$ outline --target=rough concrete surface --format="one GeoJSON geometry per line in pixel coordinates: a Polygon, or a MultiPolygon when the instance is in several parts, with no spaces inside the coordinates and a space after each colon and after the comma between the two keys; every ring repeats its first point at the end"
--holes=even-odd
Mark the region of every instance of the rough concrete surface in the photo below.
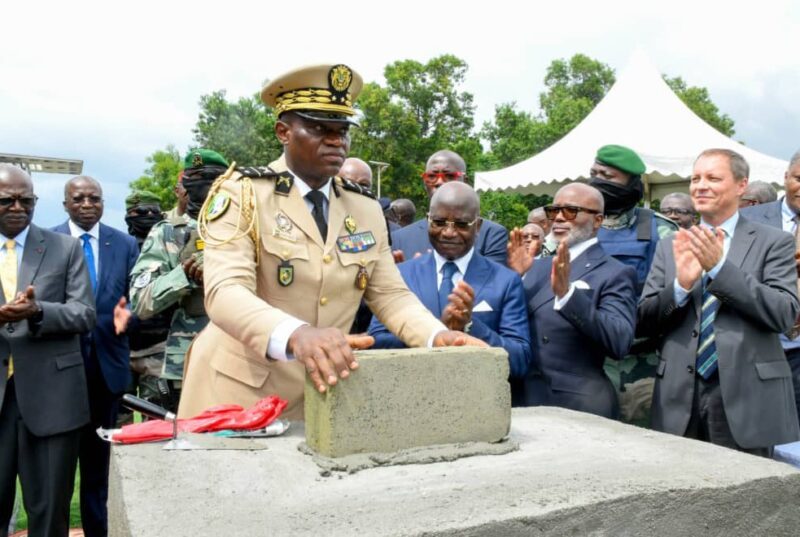
{"type": "Polygon", "coordinates": [[[288,436],[261,440],[269,444],[267,451],[162,451],[158,445],[114,446],[112,450],[111,495],[109,502],[111,536],[221,536],[504,536],[557,535],[627,536],[768,536],[797,535],[800,524],[800,473],[791,466],[699,442],[645,430],[590,415],[554,408],[513,409],[510,437],[521,445],[519,450],[505,455],[462,458],[452,462],[375,468],[357,473],[321,477],[311,458],[296,449],[303,438],[302,427],[293,428],[288,436]]]}
{"type": "Polygon", "coordinates": [[[311,449],[327,457],[338,457],[361,453],[388,453],[407,448],[474,441],[490,443],[500,441],[508,434],[510,423],[510,388],[507,380],[509,372],[507,352],[499,348],[456,347],[458,348],[370,350],[357,353],[359,369],[340,385],[320,394],[307,378],[305,389],[306,442],[311,449]]]}

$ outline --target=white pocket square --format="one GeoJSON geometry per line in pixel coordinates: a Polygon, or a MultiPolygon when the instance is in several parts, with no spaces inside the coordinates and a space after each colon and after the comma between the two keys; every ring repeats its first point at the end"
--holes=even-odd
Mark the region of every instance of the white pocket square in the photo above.
{"type": "Polygon", "coordinates": [[[493,311],[493,308],[485,301],[487,300],[482,300],[478,305],[474,307],[472,311],[475,312],[488,312],[493,311]]]}
{"type": "Polygon", "coordinates": [[[574,284],[576,289],[580,289],[587,290],[591,289],[589,285],[585,282],[582,280],[577,280],[572,283],[574,284]]]}

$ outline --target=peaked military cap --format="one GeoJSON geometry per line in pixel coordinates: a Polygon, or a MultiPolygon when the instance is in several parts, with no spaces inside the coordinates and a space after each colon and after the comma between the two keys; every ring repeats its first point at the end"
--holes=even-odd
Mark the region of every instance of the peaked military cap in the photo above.
{"type": "Polygon", "coordinates": [[[157,195],[149,191],[141,190],[135,190],[125,198],[125,204],[126,210],[129,210],[140,205],[160,205],[161,201],[157,195]]]}
{"type": "Polygon", "coordinates": [[[357,125],[353,104],[361,90],[363,85],[362,77],[345,64],[323,64],[299,68],[283,74],[265,84],[261,93],[262,102],[276,109],[277,116],[290,111],[310,120],[339,122],[357,125]]]}
{"type": "Polygon", "coordinates": [[[184,162],[184,168],[186,169],[209,165],[216,165],[228,168],[229,165],[223,156],[215,151],[201,148],[192,150],[186,155],[184,162]]]}
{"type": "Polygon", "coordinates": [[[597,162],[613,167],[632,175],[642,175],[646,170],[646,166],[638,154],[631,149],[620,145],[607,145],[602,147],[598,150],[595,158],[597,162]]]}

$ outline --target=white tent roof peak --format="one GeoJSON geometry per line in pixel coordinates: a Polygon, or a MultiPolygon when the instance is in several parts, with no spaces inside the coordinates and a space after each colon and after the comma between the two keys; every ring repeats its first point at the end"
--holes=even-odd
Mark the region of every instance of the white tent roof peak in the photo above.
{"type": "Polygon", "coordinates": [[[553,193],[564,183],[587,177],[598,148],[609,143],[630,147],[641,156],[647,167],[646,180],[654,186],[664,185],[652,193],[654,198],[673,190],[684,190],[695,159],[701,151],[711,148],[727,148],[741,153],[751,166],[750,179],[781,183],[788,162],[753,150],[723,135],[694,114],[666,84],[658,70],[641,50],[636,50],[610,90],[589,115],[563,138],[542,152],[513,166],[499,170],[476,173],[475,184],[477,191],[500,190],[527,193],[553,193]]]}

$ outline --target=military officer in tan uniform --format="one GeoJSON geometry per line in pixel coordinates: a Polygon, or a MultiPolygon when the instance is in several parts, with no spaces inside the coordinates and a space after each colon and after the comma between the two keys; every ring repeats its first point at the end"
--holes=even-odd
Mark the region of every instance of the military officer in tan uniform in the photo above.
{"type": "Polygon", "coordinates": [[[213,405],[231,403],[249,406],[268,394],[276,394],[290,403],[283,415],[294,420],[302,417],[304,369],[320,392],[357,372],[358,365],[350,348],[366,348],[373,342],[369,336],[346,336],[362,296],[378,319],[409,346],[486,345],[465,334],[447,330],[407,288],[393,261],[380,204],[360,186],[335,176],[347,156],[350,144],[349,127],[354,124],[352,103],[362,87],[362,78],[345,65],[320,65],[292,71],[269,82],[262,91],[262,100],[278,112],[275,134],[284,146],[284,155],[268,167],[231,169],[214,184],[200,215],[199,230],[205,241],[205,303],[210,322],[192,344],[187,360],[184,389],[179,408],[179,417],[190,417],[213,405]]]}

